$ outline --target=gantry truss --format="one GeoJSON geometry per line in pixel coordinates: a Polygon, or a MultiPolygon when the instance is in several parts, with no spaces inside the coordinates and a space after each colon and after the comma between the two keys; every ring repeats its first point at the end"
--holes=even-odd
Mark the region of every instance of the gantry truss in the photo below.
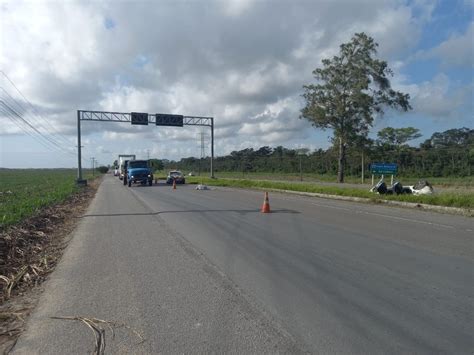
{"type": "MultiPolygon", "coordinates": [[[[92,111],[88,110],[78,110],[77,113],[78,148],[78,173],[77,180],[79,184],[85,183],[82,177],[81,150],[81,121],[91,121],[131,123],[131,112],[92,111]]],[[[187,116],[183,116],[183,125],[192,126],[206,126],[211,128],[211,150],[210,173],[211,178],[214,178],[213,164],[214,156],[214,117],[187,116]]],[[[148,114],[148,123],[154,125],[156,124],[156,114],[148,114]]]]}

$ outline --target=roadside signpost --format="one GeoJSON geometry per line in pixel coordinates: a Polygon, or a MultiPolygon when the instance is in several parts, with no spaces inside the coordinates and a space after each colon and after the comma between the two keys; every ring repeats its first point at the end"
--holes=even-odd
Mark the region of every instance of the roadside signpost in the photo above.
{"type": "Polygon", "coordinates": [[[370,164],[370,169],[372,176],[372,187],[374,184],[374,175],[381,175],[383,180],[384,175],[391,175],[391,185],[393,185],[393,176],[397,174],[398,170],[398,165],[395,163],[374,163],[370,164]]]}

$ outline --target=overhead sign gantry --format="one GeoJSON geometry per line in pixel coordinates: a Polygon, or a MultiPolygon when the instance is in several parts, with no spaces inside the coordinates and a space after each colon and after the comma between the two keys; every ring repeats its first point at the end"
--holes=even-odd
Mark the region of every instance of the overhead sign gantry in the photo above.
{"type": "Polygon", "coordinates": [[[136,112],[125,113],[121,112],[93,111],[83,110],[77,110],[78,156],[78,164],[77,183],[82,185],[86,183],[82,175],[81,152],[81,121],[123,122],[129,122],[134,125],[145,125],[152,124],[159,126],[181,127],[185,125],[192,126],[208,126],[211,130],[211,150],[210,173],[211,178],[214,178],[213,164],[214,156],[214,117],[189,116],[157,113],[155,114],[136,112]]]}

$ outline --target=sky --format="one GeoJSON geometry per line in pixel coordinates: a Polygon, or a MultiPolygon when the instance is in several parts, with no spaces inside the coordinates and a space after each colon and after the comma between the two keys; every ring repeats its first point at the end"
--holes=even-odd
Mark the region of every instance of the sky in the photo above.
{"type": "MultiPolygon", "coordinates": [[[[321,60],[337,54],[340,44],[350,41],[355,32],[366,32],[379,44],[377,57],[387,61],[394,74],[390,82],[394,89],[410,94],[413,110],[407,113],[389,111],[382,117],[377,117],[370,132],[372,138],[383,127],[416,127],[424,136],[410,144],[416,145],[438,132],[453,128],[474,127],[473,102],[474,0],[412,1],[392,0],[282,0],[268,1],[262,0],[42,1],[0,0],[0,168],[40,168],[77,167],[77,110],[162,113],[215,117],[215,156],[223,156],[232,151],[263,146],[316,149],[329,147],[332,132],[319,130],[298,116],[304,105],[302,85],[316,83],[311,71],[321,66],[321,60]]],[[[210,131],[208,127],[177,127],[133,126],[129,123],[82,121],[83,165],[90,166],[92,156],[101,164],[111,164],[119,154],[136,154],[138,158],[173,159],[201,155],[201,133],[205,138],[205,152],[210,155],[210,131]]]]}

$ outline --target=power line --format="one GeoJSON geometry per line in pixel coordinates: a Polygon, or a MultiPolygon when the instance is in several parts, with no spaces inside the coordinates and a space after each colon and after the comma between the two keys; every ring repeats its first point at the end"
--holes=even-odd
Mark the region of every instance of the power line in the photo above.
{"type": "Polygon", "coordinates": [[[21,96],[29,105],[31,107],[33,111],[42,121],[46,123],[58,138],[62,139],[65,143],[70,144],[71,144],[71,141],[66,137],[56,130],[56,129],[49,120],[48,120],[41,115],[34,106],[25,96],[15,84],[4,71],[0,70],[0,73],[5,77],[21,96]]]}
{"type": "Polygon", "coordinates": [[[51,146],[47,145],[44,141],[40,140],[38,136],[35,135],[24,127],[22,124],[11,112],[7,112],[3,107],[0,107],[0,111],[3,115],[4,116],[8,118],[16,125],[25,133],[36,140],[41,144],[47,148],[51,150],[51,146]]]}
{"type": "Polygon", "coordinates": [[[6,102],[2,99],[0,99],[0,102],[4,109],[3,112],[8,114],[7,118],[8,117],[21,129],[26,133],[25,125],[30,129],[29,132],[31,133],[36,132],[46,143],[50,144],[49,148],[50,150],[52,146],[54,149],[58,149],[62,152],[75,155],[68,150],[66,150],[54,140],[47,136],[46,136],[34,126],[19,113],[6,102]]]}
{"type": "MultiPolygon", "coordinates": [[[[25,133],[36,140],[41,144],[50,150],[53,149],[60,152],[75,155],[69,148],[74,143],[57,131],[50,121],[43,117],[34,106],[8,76],[4,71],[0,70],[2,74],[10,83],[21,96],[26,101],[33,111],[34,115],[20,102],[14,98],[2,87],[0,87],[2,90],[13,102],[17,108],[16,111],[12,106],[12,102],[7,102],[8,98],[4,97],[1,101],[3,108],[0,107],[2,113],[21,129],[25,133]],[[49,136],[46,135],[39,130],[24,116],[27,115],[35,121],[35,125],[47,133],[49,136]],[[49,129],[39,122],[40,119],[50,127],[49,129]],[[62,146],[66,143],[66,147],[62,146]]],[[[85,160],[82,156],[82,161],[85,162],[85,160]]]]}
{"type": "MultiPolygon", "coordinates": [[[[28,112],[21,103],[20,103],[14,98],[2,87],[0,87],[0,89],[9,97],[4,97],[4,105],[9,105],[10,109],[14,109],[11,107],[13,104],[19,109],[15,110],[17,114],[21,116],[23,120],[27,122],[31,127],[37,131],[39,131],[30,123],[24,115],[28,112]],[[13,103],[5,101],[9,99],[13,102],[13,103]]],[[[43,136],[44,137],[55,144],[55,145],[62,146],[63,143],[61,143],[52,137],[47,137],[42,133],[40,132],[43,136]]],[[[49,131],[41,125],[38,125],[40,128],[46,131],[51,135],[49,131]]],[[[68,142],[66,143],[69,145],[72,143],[68,142]]]]}
{"type": "Polygon", "coordinates": [[[21,115],[12,108],[4,101],[0,99],[0,103],[2,106],[2,110],[5,116],[11,120],[14,123],[24,132],[36,139],[42,144],[49,149],[55,149],[51,142],[49,142],[39,131],[38,135],[34,134],[35,128],[25,120],[23,119],[21,115]],[[43,140],[39,139],[42,138],[43,140]]]}

